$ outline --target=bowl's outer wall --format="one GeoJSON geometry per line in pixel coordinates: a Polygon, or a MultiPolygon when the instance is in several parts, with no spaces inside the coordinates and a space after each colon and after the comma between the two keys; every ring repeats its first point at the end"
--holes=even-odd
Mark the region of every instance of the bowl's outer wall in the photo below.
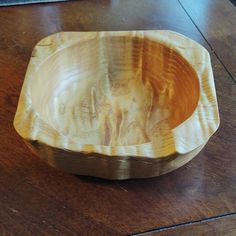
{"type": "Polygon", "coordinates": [[[108,157],[94,153],[95,154],[88,154],[77,152],[72,152],[51,147],[47,146],[47,145],[32,141],[25,141],[26,145],[38,156],[46,162],[51,166],[66,172],[79,175],[93,176],[102,178],[106,179],[117,180],[133,179],[142,178],[147,178],[159,176],[170,172],[181,167],[194,158],[203,148],[205,144],[186,154],[175,154],[168,157],[152,159],[147,160],[147,158],[143,157],[108,157]]]}

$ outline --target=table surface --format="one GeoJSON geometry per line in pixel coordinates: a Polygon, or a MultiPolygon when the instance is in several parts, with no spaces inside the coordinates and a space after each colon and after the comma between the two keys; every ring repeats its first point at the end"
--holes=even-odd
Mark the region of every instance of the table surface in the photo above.
{"type": "Polygon", "coordinates": [[[0,136],[0,235],[125,235],[129,234],[148,235],[152,233],[159,235],[236,235],[236,76],[236,8],[227,0],[128,0],[81,0],[61,3],[40,4],[0,8],[0,136]],[[67,174],[50,167],[31,153],[17,134],[12,125],[22,84],[33,47],[41,39],[50,34],[61,31],[139,30],[147,29],[167,29],[179,32],[195,40],[207,48],[211,55],[221,120],[220,128],[197,157],[181,168],[169,174],[155,178],[140,180],[110,181],[89,177],[84,177],[67,174]]]}

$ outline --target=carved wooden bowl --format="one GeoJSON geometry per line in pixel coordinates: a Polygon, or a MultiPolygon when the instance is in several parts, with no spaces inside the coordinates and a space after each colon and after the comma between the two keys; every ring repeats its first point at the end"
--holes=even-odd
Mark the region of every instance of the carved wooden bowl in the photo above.
{"type": "Polygon", "coordinates": [[[125,32],[68,32],[55,34],[43,39],[38,43],[33,51],[23,86],[14,122],[15,128],[37,154],[51,165],[71,173],[95,176],[111,179],[139,178],[157,176],[171,171],[183,165],[193,158],[203,147],[219,125],[218,110],[213,77],[209,54],[204,48],[192,40],[174,32],[166,31],[129,31],[125,32]]]}

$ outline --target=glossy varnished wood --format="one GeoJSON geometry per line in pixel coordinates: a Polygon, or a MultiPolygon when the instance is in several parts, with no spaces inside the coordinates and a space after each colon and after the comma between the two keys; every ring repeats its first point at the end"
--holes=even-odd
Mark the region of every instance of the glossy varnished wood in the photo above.
{"type": "Polygon", "coordinates": [[[236,176],[235,146],[236,128],[235,120],[236,114],[236,85],[212,52],[211,54],[221,119],[221,127],[205,148],[193,161],[180,169],[170,174],[156,178],[144,180],[114,181],[107,181],[99,179],[69,175],[49,167],[31,153],[14,130],[12,123],[25,73],[33,47],[42,38],[49,34],[59,31],[119,30],[138,29],[172,29],[192,38],[209,48],[203,38],[177,1],[168,2],[164,1],[132,1],[76,1],[64,3],[15,7],[0,9],[0,82],[0,132],[1,136],[0,145],[0,232],[4,235],[82,235],[86,233],[90,235],[122,235],[130,233],[137,233],[224,214],[236,212],[236,188],[235,184],[236,176]]]}
{"type": "Polygon", "coordinates": [[[200,31],[207,40],[210,46],[215,52],[219,59],[224,63],[225,67],[229,72],[235,80],[236,76],[236,69],[235,65],[236,57],[236,53],[235,49],[236,43],[236,29],[235,25],[236,19],[236,9],[234,5],[228,0],[201,0],[193,2],[188,0],[179,0],[185,10],[189,15],[200,31]]]}
{"type": "Polygon", "coordinates": [[[206,219],[199,222],[191,222],[181,225],[174,226],[160,229],[156,231],[152,231],[141,234],[136,235],[138,236],[145,236],[149,235],[160,236],[166,236],[170,235],[175,236],[187,236],[191,235],[198,236],[206,235],[211,236],[235,236],[236,234],[236,215],[229,215],[227,216],[219,216],[218,218],[210,219],[206,219]]]}

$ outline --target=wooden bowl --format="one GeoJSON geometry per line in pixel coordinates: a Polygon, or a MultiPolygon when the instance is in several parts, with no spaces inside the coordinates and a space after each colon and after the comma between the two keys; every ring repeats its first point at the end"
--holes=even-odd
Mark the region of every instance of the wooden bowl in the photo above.
{"type": "Polygon", "coordinates": [[[22,89],[14,122],[17,131],[37,154],[51,165],[66,171],[77,174],[96,176],[111,179],[122,179],[158,176],[178,168],[193,158],[203,147],[219,125],[219,116],[213,77],[209,54],[203,47],[190,39],[171,31],[128,31],[124,32],[67,32],[54,34],[41,40],[34,48],[22,89]]]}

